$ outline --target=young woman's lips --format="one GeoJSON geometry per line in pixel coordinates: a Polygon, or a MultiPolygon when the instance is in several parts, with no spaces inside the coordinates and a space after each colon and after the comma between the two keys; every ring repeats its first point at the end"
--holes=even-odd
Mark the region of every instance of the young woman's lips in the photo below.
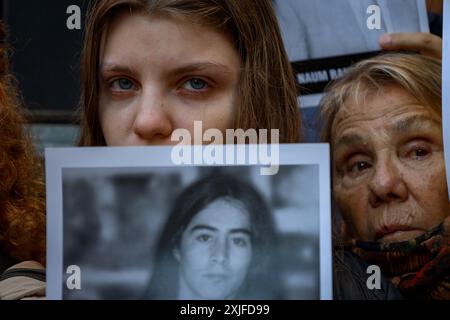
{"type": "Polygon", "coordinates": [[[227,274],[223,273],[208,273],[204,275],[204,277],[212,281],[213,281],[217,282],[227,280],[229,276],[227,274]]]}
{"type": "Polygon", "coordinates": [[[396,242],[409,240],[418,236],[423,232],[422,230],[408,226],[400,225],[388,225],[382,227],[376,231],[375,235],[376,241],[384,243],[396,242]]]}

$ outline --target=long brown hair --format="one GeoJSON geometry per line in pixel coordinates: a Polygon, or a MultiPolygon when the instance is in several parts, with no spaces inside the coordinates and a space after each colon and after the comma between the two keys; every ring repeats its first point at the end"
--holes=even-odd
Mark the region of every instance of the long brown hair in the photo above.
{"type": "MultiPolygon", "coordinates": [[[[3,43],[0,47],[0,174],[0,246],[2,251],[12,258],[21,261],[33,259],[45,264],[45,198],[43,178],[43,167],[41,161],[35,152],[33,143],[24,128],[25,119],[19,97],[17,92],[14,78],[8,73],[7,52],[7,47],[3,43]]],[[[0,38],[4,39],[4,31],[3,26],[0,22],[0,38]]]]}
{"type": "Polygon", "coordinates": [[[99,59],[100,45],[109,24],[117,13],[125,10],[146,12],[150,15],[157,14],[169,16],[183,16],[197,23],[213,28],[230,36],[240,57],[241,63],[241,71],[237,92],[237,107],[234,114],[234,128],[249,129],[279,129],[280,142],[291,143],[299,141],[300,121],[294,77],[285,51],[271,0],[107,0],[96,2],[91,8],[85,32],[84,46],[81,62],[82,95],[80,104],[81,114],[81,134],[79,146],[101,146],[106,144],[101,128],[98,113],[99,91],[99,59]]]}

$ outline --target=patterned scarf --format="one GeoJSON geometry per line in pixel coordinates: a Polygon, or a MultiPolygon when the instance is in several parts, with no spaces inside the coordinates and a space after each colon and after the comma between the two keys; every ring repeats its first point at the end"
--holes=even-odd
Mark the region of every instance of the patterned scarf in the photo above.
{"type": "Polygon", "coordinates": [[[379,266],[383,273],[389,277],[406,298],[413,299],[425,299],[450,300],[450,217],[447,217],[441,224],[417,238],[407,241],[385,244],[355,240],[350,241],[350,247],[353,252],[366,262],[379,266]]]}

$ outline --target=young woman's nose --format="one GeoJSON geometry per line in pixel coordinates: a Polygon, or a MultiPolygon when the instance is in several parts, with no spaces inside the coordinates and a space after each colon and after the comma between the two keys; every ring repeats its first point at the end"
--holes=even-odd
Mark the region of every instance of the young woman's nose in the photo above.
{"type": "Polygon", "coordinates": [[[146,92],[142,95],[141,100],[137,109],[133,126],[134,133],[141,139],[149,142],[159,140],[170,140],[170,136],[174,128],[173,127],[171,115],[171,110],[163,94],[154,90],[146,92]]]}
{"type": "Polygon", "coordinates": [[[408,190],[400,170],[399,165],[394,159],[388,158],[378,160],[374,168],[374,172],[370,182],[370,192],[369,201],[372,207],[377,207],[383,204],[396,201],[401,202],[407,200],[408,196],[408,190]]]}
{"type": "Polygon", "coordinates": [[[211,260],[216,263],[220,263],[220,264],[228,262],[229,256],[229,247],[228,242],[224,239],[220,239],[222,240],[217,240],[214,244],[211,249],[211,260]]]}

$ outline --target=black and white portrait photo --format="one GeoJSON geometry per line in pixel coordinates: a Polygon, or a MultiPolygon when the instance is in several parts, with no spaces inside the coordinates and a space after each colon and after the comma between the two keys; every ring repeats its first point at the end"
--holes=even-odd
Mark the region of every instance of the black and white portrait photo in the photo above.
{"type": "Polygon", "coordinates": [[[281,165],[276,175],[261,175],[259,166],[181,166],[111,167],[69,167],[61,169],[61,185],[62,204],[61,257],[49,257],[50,264],[59,270],[61,277],[54,290],[49,287],[49,294],[55,298],[70,299],[131,299],[208,300],[249,299],[258,300],[331,299],[331,290],[324,285],[331,280],[331,257],[324,254],[330,249],[331,233],[323,231],[330,227],[330,217],[326,209],[330,199],[321,199],[321,181],[320,164],[297,164],[281,165]],[[80,279],[72,278],[71,266],[78,268],[80,279]],[[70,283],[79,280],[79,288],[74,288],[70,283]],[[52,265],[52,261],[58,262],[62,257],[61,266],[52,265]]]}

